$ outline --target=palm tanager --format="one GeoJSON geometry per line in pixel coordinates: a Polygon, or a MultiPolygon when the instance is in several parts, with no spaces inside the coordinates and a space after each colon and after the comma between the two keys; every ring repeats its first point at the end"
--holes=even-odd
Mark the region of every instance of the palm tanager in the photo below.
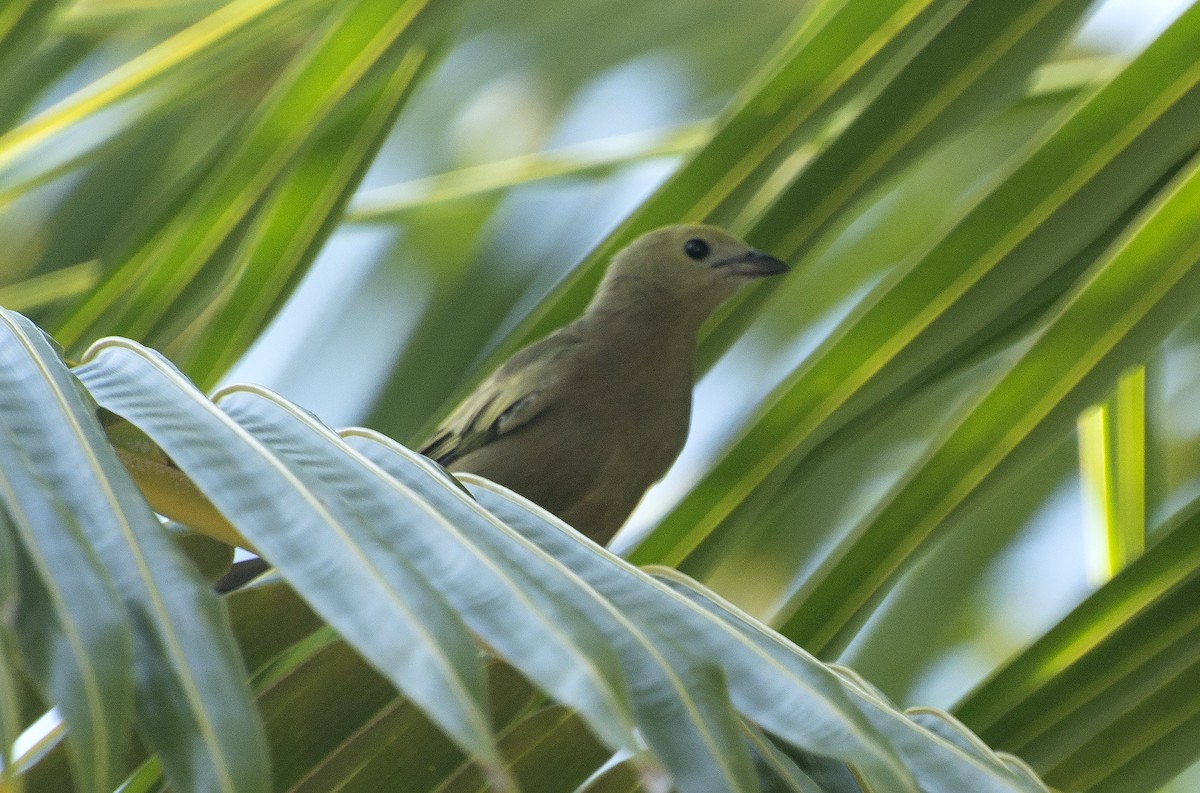
{"type": "Polygon", "coordinates": [[[608,543],[650,486],[664,475],[684,446],[690,418],[695,350],[699,328],[710,313],[751,279],[787,272],[787,265],[718,228],[702,225],[672,225],[646,233],[616,254],[583,316],[514,354],[470,394],[438,427],[420,450],[452,472],[469,472],[488,478],[534,501],[598,543],[608,543]]]}

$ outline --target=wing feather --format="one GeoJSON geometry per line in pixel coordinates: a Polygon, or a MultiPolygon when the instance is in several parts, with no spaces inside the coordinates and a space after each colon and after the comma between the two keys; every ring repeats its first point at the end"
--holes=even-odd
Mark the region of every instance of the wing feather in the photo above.
{"type": "Polygon", "coordinates": [[[444,466],[449,466],[455,461],[536,418],[549,406],[555,384],[560,380],[563,370],[562,359],[572,353],[582,339],[569,326],[518,352],[482,383],[442,421],[419,451],[444,466]]]}

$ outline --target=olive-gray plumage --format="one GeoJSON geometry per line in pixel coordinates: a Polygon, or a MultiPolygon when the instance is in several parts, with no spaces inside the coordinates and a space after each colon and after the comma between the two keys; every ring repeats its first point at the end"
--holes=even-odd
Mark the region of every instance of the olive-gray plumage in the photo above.
{"type": "Polygon", "coordinates": [[[513,355],[456,408],[421,449],[451,471],[475,473],[499,483],[534,501],[597,542],[606,544],[633,510],[648,487],[664,475],[684,445],[689,423],[696,338],[702,322],[746,280],[786,272],[786,264],[754,249],[721,229],[700,225],[674,225],[643,234],[615,256],[590,305],[581,317],[513,355]]]}

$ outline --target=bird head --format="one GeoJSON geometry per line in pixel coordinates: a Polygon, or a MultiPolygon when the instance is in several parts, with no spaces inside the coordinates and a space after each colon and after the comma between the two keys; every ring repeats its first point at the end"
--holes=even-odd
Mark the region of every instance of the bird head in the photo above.
{"type": "Polygon", "coordinates": [[[593,307],[621,312],[639,309],[685,311],[699,322],[747,281],[787,272],[788,268],[784,262],[754,248],[720,228],[697,224],[682,224],[662,227],[640,236],[615,256],[593,303],[593,307]]]}

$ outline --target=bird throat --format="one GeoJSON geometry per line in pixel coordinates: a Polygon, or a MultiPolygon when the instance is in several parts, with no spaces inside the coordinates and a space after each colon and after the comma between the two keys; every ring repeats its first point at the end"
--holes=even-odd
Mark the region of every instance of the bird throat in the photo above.
{"type": "Polygon", "coordinates": [[[648,279],[627,275],[615,275],[603,281],[585,315],[605,327],[606,333],[643,342],[665,341],[661,337],[665,335],[673,337],[671,341],[687,339],[693,344],[700,327],[720,301],[713,302],[704,299],[705,295],[681,294],[648,279]]]}

